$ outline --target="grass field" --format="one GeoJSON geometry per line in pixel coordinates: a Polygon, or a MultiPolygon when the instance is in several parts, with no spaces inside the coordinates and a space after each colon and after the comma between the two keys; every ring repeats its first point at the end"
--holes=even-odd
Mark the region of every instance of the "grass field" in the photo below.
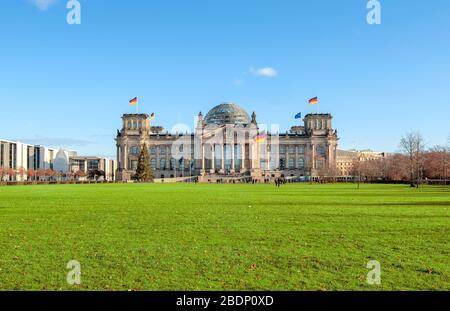
{"type": "Polygon", "coordinates": [[[271,185],[139,184],[60,185],[0,187],[0,290],[246,290],[450,290],[450,188],[424,187],[418,190],[402,185],[362,185],[359,191],[352,185],[287,185],[279,189],[271,185]],[[371,286],[366,283],[367,263],[371,258],[381,263],[381,286],[371,286]],[[67,262],[74,259],[81,263],[81,285],[70,286],[66,281],[67,262]]]}

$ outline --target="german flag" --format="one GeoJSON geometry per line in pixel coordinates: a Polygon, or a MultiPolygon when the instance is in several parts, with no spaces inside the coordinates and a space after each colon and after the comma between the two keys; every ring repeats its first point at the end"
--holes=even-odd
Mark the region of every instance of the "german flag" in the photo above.
{"type": "Polygon", "coordinates": [[[136,105],[138,101],[137,98],[137,97],[134,98],[129,101],[130,106],[131,105],[136,105]]]}
{"type": "Polygon", "coordinates": [[[311,99],[307,102],[311,105],[314,105],[318,104],[318,97],[315,97],[311,99]]]}
{"type": "Polygon", "coordinates": [[[268,137],[264,134],[259,134],[261,135],[258,135],[255,137],[255,141],[258,143],[264,143],[266,141],[266,137],[268,137]]]}

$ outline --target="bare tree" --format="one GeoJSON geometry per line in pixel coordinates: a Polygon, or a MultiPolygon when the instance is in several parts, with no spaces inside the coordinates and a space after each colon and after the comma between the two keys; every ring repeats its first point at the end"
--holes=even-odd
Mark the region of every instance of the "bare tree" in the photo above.
{"type": "Polygon", "coordinates": [[[17,169],[17,173],[20,178],[20,181],[23,181],[24,177],[26,173],[26,169],[22,167],[20,167],[17,169]]]}
{"type": "Polygon", "coordinates": [[[392,181],[403,181],[409,179],[409,161],[407,157],[401,154],[395,154],[388,156],[385,160],[385,170],[386,178],[392,181]]]}
{"type": "Polygon", "coordinates": [[[4,177],[7,173],[7,168],[5,167],[1,167],[0,165],[0,182],[4,181],[4,177]]]}
{"type": "Polygon", "coordinates": [[[432,178],[438,178],[443,181],[444,185],[446,185],[446,180],[450,171],[450,155],[448,152],[447,147],[441,146],[436,146],[431,148],[429,152],[425,155],[424,164],[424,170],[427,177],[432,178]]]}
{"type": "Polygon", "coordinates": [[[402,137],[400,143],[400,147],[403,153],[408,157],[409,161],[410,182],[412,187],[414,185],[414,181],[416,182],[416,186],[418,189],[421,178],[422,168],[423,154],[425,145],[424,140],[421,134],[418,132],[416,133],[409,133],[402,137]]]}
{"type": "Polygon", "coordinates": [[[352,167],[351,175],[356,179],[357,183],[357,189],[361,188],[360,187],[360,183],[362,176],[361,172],[362,166],[362,161],[360,153],[358,152],[354,158],[353,160],[352,167]]]}

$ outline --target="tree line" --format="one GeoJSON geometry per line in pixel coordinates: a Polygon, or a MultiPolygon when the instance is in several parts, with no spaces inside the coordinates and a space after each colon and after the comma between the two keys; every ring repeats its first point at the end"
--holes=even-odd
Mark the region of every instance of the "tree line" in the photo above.
{"type": "Polygon", "coordinates": [[[418,187],[423,182],[427,180],[438,180],[445,184],[450,177],[450,136],[448,139],[446,146],[435,146],[427,148],[424,138],[419,132],[406,134],[402,137],[399,144],[400,152],[388,155],[378,159],[363,161],[359,158],[354,159],[352,175],[359,180],[372,182],[375,181],[383,181],[408,182],[413,186],[418,187]]]}
{"type": "Polygon", "coordinates": [[[86,172],[79,170],[75,172],[69,172],[65,173],[51,169],[27,169],[20,167],[16,169],[10,168],[0,167],[0,182],[5,180],[5,176],[8,181],[10,177],[14,180],[17,180],[20,176],[20,180],[24,180],[25,175],[26,177],[26,181],[43,181],[66,180],[78,180],[81,178],[86,178],[94,180],[100,179],[101,177],[106,178],[104,171],[98,170],[93,170],[86,172]]]}

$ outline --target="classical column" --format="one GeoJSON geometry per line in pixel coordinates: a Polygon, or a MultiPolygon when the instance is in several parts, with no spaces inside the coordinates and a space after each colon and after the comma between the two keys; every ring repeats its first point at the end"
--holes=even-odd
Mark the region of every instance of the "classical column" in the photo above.
{"type": "Polygon", "coordinates": [[[215,146],[214,142],[211,146],[211,168],[212,172],[215,172],[215,146]]]}
{"type": "Polygon", "coordinates": [[[327,147],[328,149],[328,167],[331,168],[332,168],[333,164],[333,148],[332,144],[328,143],[327,147]]]}
{"type": "MultiPolygon", "coordinates": [[[[156,165],[155,169],[158,170],[160,170],[161,169],[160,164],[160,148],[159,146],[155,146],[156,150],[155,159],[156,157],[156,165]]],[[[150,157],[151,159],[151,156],[150,157]]]]}
{"type": "Polygon", "coordinates": [[[312,144],[311,147],[311,152],[312,156],[311,160],[312,162],[312,166],[311,164],[312,169],[315,169],[316,162],[315,159],[315,145],[312,144]]]}
{"type": "Polygon", "coordinates": [[[253,158],[254,154],[253,149],[253,145],[250,141],[248,145],[249,146],[248,151],[249,166],[248,169],[251,170],[253,169],[253,158]]]}
{"type": "Polygon", "coordinates": [[[221,144],[221,169],[223,173],[225,171],[225,167],[224,150],[225,144],[221,144]]]}
{"type": "Polygon", "coordinates": [[[241,151],[241,171],[242,173],[245,169],[245,143],[240,145],[241,151]]]}
{"type": "Polygon", "coordinates": [[[270,149],[268,143],[266,146],[266,170],[269,171],[270,171],[270,149]]]}
{"type": "Polygon", "coordinates": [[[234,171],[235,169],[235,146],[234,141],[231,145],[231,170],[234,171]]]}
{"type": "Polygon", "coordinates": [[[202,170],[204,173],[205,169],[205,146],[206,145],[202,144],[202,170]]]}
{"type": "Polygon", "coordinates": [[[120,154],[120,147],[117,143],[116,148],[116,157],[118,165],[118,169],[122,168],[121,167],[120,154]]]}
{"type": "Polygon", "coordinates": [[[122,168],[126,170],[128,169],[128,145],[126,142],[123,148],[123,163],[122,168]]]}
{"type": "Polygon", "coordinates": [[[285,165],[285,169],[288,170],[290,169],[289,164],[289,145],[285,145],[285,157],[286,161],[285,165]]]}

